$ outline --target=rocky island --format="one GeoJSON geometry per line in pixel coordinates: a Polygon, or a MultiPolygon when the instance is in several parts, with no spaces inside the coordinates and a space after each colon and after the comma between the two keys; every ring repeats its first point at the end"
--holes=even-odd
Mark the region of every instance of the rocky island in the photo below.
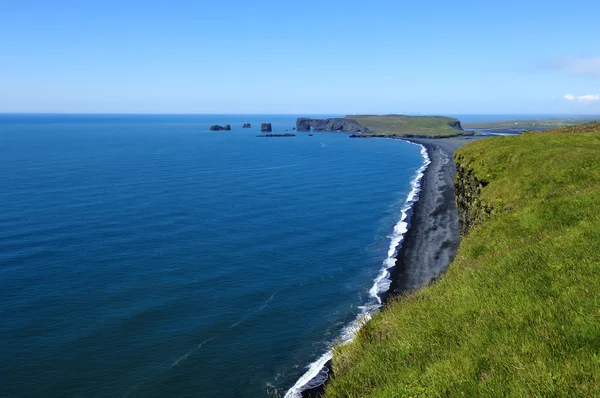
{"type": "Polygon", "coordinates": [[[251,128],[251,124],[249,123],[244,123],[242,127],[243,128],[251,128]]]}
{"type": "Polygon", "coordinates": [[[261,132],[271,132],[272,130],[272,124],[270,123],[262,123],[261,126],[261,132]]]}
{"type": "Polygon", "coordinates": [[[210,131],[230,131],[231,129],[231,127],[228,123],[226,126],[214,125],[213,124],[210,128],[210,131]]]}

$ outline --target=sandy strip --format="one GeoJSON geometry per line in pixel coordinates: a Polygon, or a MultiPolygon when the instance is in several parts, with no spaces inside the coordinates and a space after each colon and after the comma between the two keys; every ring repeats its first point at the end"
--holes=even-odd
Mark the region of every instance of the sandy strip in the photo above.
{"type": "Polygon", "coordinates": [[[421,190],[418,201],[414,205],[411,220],[401,248],[396,258],[396,265],[391,272],[392,283],[390,289],[390,296],[406,292],[421,287],[440,275],[454,258],[460,242],[458,213],[455,201],[453,179],[456,171],[453,159],[453,150],[473,140],[471,139],[410,139],[410,141],[426,146],[431,162],[421,182],[421,190]]]}

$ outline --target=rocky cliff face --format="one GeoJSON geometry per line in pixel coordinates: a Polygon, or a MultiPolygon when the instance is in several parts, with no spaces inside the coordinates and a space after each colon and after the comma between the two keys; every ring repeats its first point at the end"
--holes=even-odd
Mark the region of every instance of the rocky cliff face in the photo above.
{"type": "Polygon", "coordinates": [[[461,125],[461,122],[457,119],[456,119],[448,122],[448,125],[453,128],[457,130],[463,131],[463,129],[461,125]]]}
{"type": "Polygon", "coordinates": [[[481,191],[489,182],[475,175],[472,169],[466,164],[461,156],[455,155],[454,159],[456,167],[456,173],[454,185],[456,201],[459,215],[460,231],[461,235],[466,235],[470,229],[486,220],[494,211],[493,207],[484,203],[481,197],[481,191]]]}
{"type": "Polygon", "coordinates": [[[352,119],[342,118],[319,119],[305,118],[298,118],[296,122],[296,129],[299,131],[311,131],[311,127],[313,131],[331,131],[354,132],[364,132],[368,130],[362,127],[359,123],[352,119]]]}

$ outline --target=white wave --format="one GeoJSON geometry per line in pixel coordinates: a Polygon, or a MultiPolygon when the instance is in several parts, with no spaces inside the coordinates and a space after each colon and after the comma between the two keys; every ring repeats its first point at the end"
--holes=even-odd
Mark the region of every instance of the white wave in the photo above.
{"type": "Polygon", "coordinates": [[[187,359],[191,354],[201,348],[202,348],[202,346],[211,341],[215,338],[214,337],[210,337],[212,338],[207,339],[200,343],[195,347],[189,350],[170,365],[169,368],[171,368],[177,366],[183,361],[187,359]]]}
{"type": "MultiPolygon", "coordinates": [[[[421,188],[421,181],[427,168],[431,162],[425,147],[420,144],[410,143],[421,147],[421,154],[424,160],[422,165],[416,172],[411,182],[411,189],[401,210],[401,217],[394,227],[393,232],[389,237],[390,243],[386,258],[383,262],[383,266],[369,291],[371,299],[369,303],[359,307],[361,311],[355,320],[346,326],[341,333],[341,343],[346,344],[353,340],[360,329],[382,305],[381,295],[389,290],[391,282],[389,269],[393,267],[396,261],[395,257],[401,247],[401,244],[408,229],[413,206],[418,201],[421,188]]],[[[309,365],[308,369],[286,393],[284,398],[301,398],[302,391],[315,387],[325,382],[328,373],[324,368],[326,363],[333,357],[332,350],[328,350],[325,354],[309,365]]]]}
{"type": "Polygon", "coordinates": [[[411,190],[408,195],[404,205],[401,210],[401,218],[394,227],[393,232],[390,236],[390,243],[387,254],[388,256],[383,262],[383,266],[371,289],[369,291],[370,296],[377,301],[380,306],[382,302],[381,294],[387,292],[391,283],[389,269],[395,265],[396,260],[395,258],[400,248],[408,229],[413,206],[418,201],[421,188],[421,181],[427,168],[431,162],[425,147],[420,144],[414,144],[421,146],[421,153],[424,159],[422,166],[418,169],[411,183],[411,190]]]}
{"type": "Polygon", "coordinates": [[[261,311],[266,308],[269,303],[275,296],[279,291],[277,291],[271,295],[269,299],[267,299],[265,303],[260,307],[259,311],[261,311]]]}
{"type": "Polygon", "coordinates": [[[271,300],[279,293],[279,290],[278,290],[270,296],[260,308],[253,313],[249,313],[244,316],[238,321],[231,325],[230,328],[234,328],[240,324],[244,322],[250,317],[266,308],[271,300]]]}

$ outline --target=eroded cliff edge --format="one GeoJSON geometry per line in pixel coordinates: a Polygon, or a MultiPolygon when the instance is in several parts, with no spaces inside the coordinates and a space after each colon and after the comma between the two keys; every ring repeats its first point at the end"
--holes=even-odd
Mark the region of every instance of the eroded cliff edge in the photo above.
{"type": "Polygon", "coordinates": [[[369,129],[364,128],[356,121],[352,119],[344,118],[312,119],[314,118],[298,118],[296,122],[296,127],[297,131],[319,131],[330,131],[353,132],[365,132],[369,129]]]}
{"type": "Polygon", "coordinates": [[[493,207],[484,203],[481,196],[481,190],[487,186],[489,182],[477,176],[472,168],[465,161],[463,155],[455,154],[454,159],[456,170],[456,174],[454,178],[454,190],[459,218],[460,231],[461,235],[466,235],[471,228],[482,223],[493,213],[493,207]]]}

